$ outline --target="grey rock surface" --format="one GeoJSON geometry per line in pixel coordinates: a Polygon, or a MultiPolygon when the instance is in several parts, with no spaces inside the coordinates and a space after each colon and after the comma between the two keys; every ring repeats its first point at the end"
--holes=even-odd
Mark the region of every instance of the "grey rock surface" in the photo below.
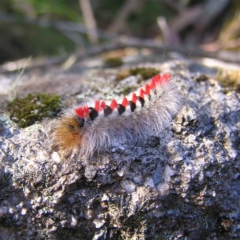
{"type": "MultiPolygon", "coordinates": [[[[96,155],[90,159],[71,157],[65,159],[52,147],[50,127],[54,120],[46,120],[21,130],[11,121],[6,113],[1,114],[0,121],[0,239],[142,239],[240,239],[240,105],[239,94],[235,92],[225,93],[217,81],[209,77],[203,78],[200,73],[190,73],[188,65],[177,61],[170,61],[165,64],[148,63],[147,66],[155,67],[162,71],[170,72],[176,79],[176,83],[185,100],[183,107],[166,128],[159,136],[151,136],[146,139],[140,139],[132,145],[117,139],[111,148],[103,150],[100,155],[96,155]]],[[[63,87],[65,95],[72,95],[86,100],[118,96],[127,85],[136,88],[144,84],[138,77],[130,77],[119,82],[114,81],[116,70],[88,70],[70,77],[75,81],[80,78],[79,86],[66,92],[67,86],[63,87]]]]}

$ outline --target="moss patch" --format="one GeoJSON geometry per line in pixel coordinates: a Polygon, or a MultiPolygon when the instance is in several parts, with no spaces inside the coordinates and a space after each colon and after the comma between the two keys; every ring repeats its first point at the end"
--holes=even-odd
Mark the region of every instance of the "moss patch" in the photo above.
{"type": "Polygon", "coordinates": [[[113,68],[113,67],[117,67],[123,65],[123,60],[119,57],[109,57],[104,60],[106,67],[113,68]]]}
{"type": "Polygon", "coordinates": [[[141,75],[144,80],[148,79],[159,73],[159,71],[157,69],[153,68],[133,68],[135,69],[130,69],[130,74],[133,75],[141,75]]]}
{"type": "Polygon", "coordinates": [[[59,109],[60,101],[60,97],[56,95],[52,95],[40,93],[36,93],[38,94],[28,94],[26,97],[22,98],[17,98],[11,102],[8,102],[7,107],[7,109],[10,115],[11,120],[15,122],[21,127],[26,127],[31,125],[38,121],[42,120],[44,117],[51,116],[57,113],[59,109]]]}
{"type": "Polygon", "coordinates": [[[238,70],[233,70],[219,69],[217,74],[216,76],[216,80],[218,80],[223,87],[227,88],[227,90],[234,90],[238,92],[240,92],[240,71],[238,70]]]}
{"type": "Polygon", "coordinates": [[[127,70],[120,71],[117,75],[117,80],[121,80],[129,76],[135,75],[133,76],[139,75],[145,80],[146,80],[153,77],[154,76],[160,72],[157,69],[153,68],[147,68],[141,67],[143,68],[134,68],[127,70]]]}

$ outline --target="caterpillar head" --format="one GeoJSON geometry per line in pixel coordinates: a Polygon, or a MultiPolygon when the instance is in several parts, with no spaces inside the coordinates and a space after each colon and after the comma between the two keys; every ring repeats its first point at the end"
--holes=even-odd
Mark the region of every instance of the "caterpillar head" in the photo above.
{"type": "Polygon", "coordinates": [[[66,154],[70,154],[71,152],[75,152],[79,150],[81,145],[82,135],[84,131],[84,126],[85,120],[75,115],[66,115],[61,118],[56,126],[54,131],[54,135],[55,145],[59,146],[60,150],[64,152],[66,154]]]}

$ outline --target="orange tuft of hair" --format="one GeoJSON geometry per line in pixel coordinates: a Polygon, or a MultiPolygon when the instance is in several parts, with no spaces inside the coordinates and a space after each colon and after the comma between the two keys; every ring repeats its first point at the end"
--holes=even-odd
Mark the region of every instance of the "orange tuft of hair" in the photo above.
{"type": "Polygon", "coordinates": [[[63,116],[55,128],[54,135],[55,133],[55,142],[56,146],[59,146],[60,150],[64,152],[65,154],[69,154],[75,149],[79,149],[81,142],[82,137],[81,137],[83,132],[82,125],[78,117],[63,116]]]}

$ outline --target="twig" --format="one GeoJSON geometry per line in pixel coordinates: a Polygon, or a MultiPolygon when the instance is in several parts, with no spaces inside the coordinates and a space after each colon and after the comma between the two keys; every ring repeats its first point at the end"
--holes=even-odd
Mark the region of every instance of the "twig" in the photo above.
{"type": "Polygon", "coordinates": [[[199,4],[197,5],[183,9],[178,15],[170,20],[168,24],[169,24],[170,28],[171,29],[176,32],[180,32],[183,29],[192,24],[194,24],[201,14],[203,10],[203,8],[202,4],[199,4]]]}
{"type": "MultiPolygon", "coordinates": [[[[61,64],[67,60],[70,56],[74,56],[76,59],[76,61],[79,61],[89,57],[97,55],[104,52],[121,49],[128,48],[130,47],[139,49],[146,48],[153,50],[157,52],[177,52],[183,54],[185,57],[190,55],[196,57],[204,57],[222,60],[227,62],[240,63],[240,54],[233,52],[226,51],[210,52],[206,52],[198,48],[178,46],[179,47],[170,46],[166,46],[162,44],[149,40],[128,39],[124,41],[119,39],[119,42],[112,43],[108,43],[103,45],[99,45],[88,48],[84,51],[81,52],[74,55],[70,55],[59,57],[49,58],[35,63],[29,66],[25,70],[25,72],[33,69],[40,68],[49,67],[49,66],[61,64]]],[[[18,69],[12,70],[6,70],[6,67],[3,66],[1,70],[0,68],[0,72],[5,73],[13,72],[18,71],[18,69]]]]}
{"type": "Polygon", "coordinates": [[[85,46],[85,42],[83,38],[82,38],[80,34],[78,34],[75,32],[65,30],[59,29],[59,31],[68,38],[70,39],[76,44],[81,47],[84,47],[85,46]]]}
{"type": "Polygon", "coordinates": [[[141,7],[142,3],[142,1],[140,0],[128,0],[130,1],[125,1],[125,2],[122,7],[118,12],[112,24],[108,27],[108,31],[110,32],[114,32],[116,33],[122,31],[123,29],[126,25],[126,20],[130,14],[134,11],[135,12],[141,7]]]}
{"type": "Polygon", "coordinates": [[[9,90],[8,91],[8,99],[9,101],[13,101],[15,99],[16,95],[16,89],[19,82],[20,81],[23,74],[26,68],[31,61],[32,59],[32,57],[29,57],[22,68],[23,69],[19,69],[20,71],[18,75],[17,76],[17,77],[13,82],[9,90]]]}
{"type": "Polygon", "coordinates": [[[171,36],[171,32],[167,23],[166,19],[163,17],[158,17],[157,19],[157,23],[162,33],[163,39],[164,44],[169,45],[173,44],[173,42],[171,36]]]}
{"type": "Polygon", "coordinates": [[[180,12],[184,9],[186,4],[185,5],[183,1],[176,2],[178,1],[170,0],[162,0],[164,3],[173,9],[178,12],[180,12]]]}
{"type": "Polygon", "coordinates": [[[89,0],[79,0],[79,3],[81,7],[82,11],[82,12],[84,19],[85,24],[86,24],[89,41],[94,44],[97,44],[98,42],[98,37],[96,23],[92,10],[89,0]]]}
{"type": "MultiPolygon", "coordinates": [[[[76,23],[65,21],[47,21],[43,19],[38,19],[34,20],[25,18],[18,18],[14,16],[5,14],[0,14],[0,19],[1,21],[26,24],[35,25],[33,26],[49,27],[54,28],[58,30],[65,31],[76,32],[85,34],[87,33],[87,29],[84,25],[80,23],[76,23]]],[[[108,40],[112,40],[118,38],[119,36],[115,34],[107,32],[97,29],[97,33],[100,38],[108,40]]]]}

